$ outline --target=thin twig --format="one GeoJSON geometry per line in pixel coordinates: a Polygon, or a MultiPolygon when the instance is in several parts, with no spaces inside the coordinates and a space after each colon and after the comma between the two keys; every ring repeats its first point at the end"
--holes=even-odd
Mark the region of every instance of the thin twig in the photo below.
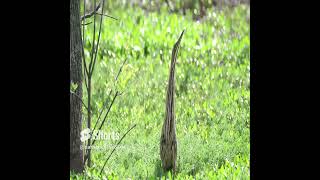
{"type": "MultiPolygon", "coordinates": [[[[86,70],[86,65],[84,65],[84,78],[86,90],[88,90],[88,86],[87,79],[88,76],[86,75],[88,74],[86,70]]],[[[86,64],[86,62],[83,63],[86,64]]]]}
{"type": "MultiPolygon", "coordinates": [[[[87,81],[88,73],[87,65],[85,60],[84,47],[83,47],[82,47],[83,61],[84,67],[84,71],[83,69],[84,73],[84,78],[86,89],[87,91],[88,89],[88,85],[87,81]]],[[[82,45],[83,46],[83,42],[82,45]]]]}
{"type": "Polygon", "coordinates": [[[84,78],[86,89],[87,90],[88,90],[88,86],[87,82],[88,72],[89,74],[88,70],[85,58],[84,48],[84,44],[85,40],[83,40],[82,45],[82,56],[84,68],[83,72],[84,70],[84,78]]]}
{"type": "MultiPolygon", "coordinates": [[[[97,15],[105,16],[115,20],[119,20],[118,19],[112,16],[105,14],[96,12],[100,9],[101,5],[101,2],[100,2],[94,11],[91,12],[87,14],[85,14],[81,17],[81,21],[85,21],[84,20],[91,17],[96,14],[97,15]]],[[[85,8],[85,5],[84,6],[85,8]]]]}
{"type": "Polygon", "coordinates": [[[86,88],[88,89],[87,79],[86,78],[89,72],[88,71],[88,70],[85,58],[84,47],[85,40],[83,40],[82,45],[82,56],[84,67],[84,76],[86,88]]]}
{"type": "MultiPolygon", "coordinates": [[[[108,115],[115,100],[117,96],[119,96],[118,92],[119,93],[118,91],[117,91],[113,98],[113,99],[110,105],[106,114],[105,115],[103,120],[98,129],[99,130],[101,130],[102,127],[106,119],[106,118],[108,115]]],[[[95,140],[94,140],[91,145],[94,145],[95,140]]]]}
{"type": "MultiPolygon", "coordinates": [[[[84,32],[85,26],[84,28],[85,24],[85,18],[84,20],[84,24],[82,24],[83,28],[83,32],[82,37],[83,35],[82,39],[83,45],[84,43],[84,32]]],[[[83,13],[85,17],[85,11],[86,5],[85,7],[86,3],[85,2],[87,1],[83,0],[84,5],[83,3],[84,7],[84,12],[83,13]]]]}
{"type": "MultiPolygon", "coordinates": [[[[81,42],[82,46],[82,56],[84,67],[84,77],[86,88],[88,88],[86,76],[86,72],[88,75],[88,72],[85,59],[84,48],[85,40],[84,36],[85,30],[85,18],[84,20],[84,24],[81,25],[83,25],[82,40],[82,44],[81,42]]],[[[86,8],[85,4],[86,6],[85,0],[84,1],[84,16],[85,14],[85,6],[86,8]]]]}
{"type": "MultiPolygon", "coordinates": [[[[98,37],[97,44],[95,50],[94,58],[92,67],[91,72],[93,72],[95,66],[97,55],[98,50],[99,46],[100,39],[101,33],[102,22],[103,16],[101,16],[100,19],[100,24],[98,33],[98,37]]],[[[105,0],[103,0],[102,3],[102,15],[104,11],[104,4],[105,0]]]]}
{"type": "Polygon", "coordinates": [[[93,22],[88,22],[90,23],[80,24],[84,26],[87,25],[91,24],[93,22]]]}
{"type": "Polygon", "coordinates": [[[115,79],[116,82],[119,76],[122,71],[122,69],[125,64],[127,60],[126,58],[125,60],[121,66],[115,79]]]}
{"type": "MultiPolygon", "coordinates": [[[[91,81],[93,72],[91,70],[92,63],[93,61],[93,57],[95,46],[95,33],[96,21],[96,17],[95,12],[100,8],[101,2],[96,7],[96,0],[94,0],[94,7],[95,9],[92,14],[93,14],[93,24],[94,28],[93,33],[93,38],[92,45],[91,56],[89,65],[88,79],[88,87],[87,91],[88,97],[88,103],[87,101],[88,107],[88,113],[87,126],[90,130],[91,126],[91,90],[91,81]]],[[[89,168],[91,165],[91,150],[89,147],[87,150],[88,163],[87,161],[89,168]]],[[[91,138],[89,138],[88,143],[87,145],[90,146],[91,144],[91,138]]]]}
{"type": "MultiPolygon", "coordinates": [[[[98,41],[96,47],[95,46],[95,34],[96,18],[96,14],[94,11],[94,22],[93,20],[94,25],[93,40],[93,44],[91,53],[91,57],[89,65],[89,69],[88,82],[89,86],[88,93],[88,102],[89,112],[91,108],[91,101],[90,103],[91,97],[91,80],[96,59],[98,47],[99,42],[100,38],[102,22],[102,17],[104,16],[101,16],[100,21],[99,33],[98,37],[98,41]]],[[[89,147],[87,151],[88,162],[88,166],[92,165],[91,164],[91,150],[89,147]]],[[[90,130],[91,124],[91,113],[88,113],[88,127],[90,130]]],[[[92,145],[91,140],[91,138],[89,138],[88,142],[88,146],[90,146],[92,145]]],[[[105,1],[103,0],[102,3],[102,13],[104,9],[104,3],[105,1]]],[[[98,10],[100,6],[101,2],[101,0],[97,8],[95,9],[98,10]]],[[[96,0],[94,0],[94,7],[96,7],[96,0]]]]}
{"type": "MultiPolygon", "coordinates": [[[[101,130],[102,127],[106,119],[106,118],[108,115],[115,100],[118,95],[118,91],[117,91],[113,98],[112,102],[111,103],[105,116],[104,117],[104,118],[98,130],[101,130]]],[[[86,151],[88,151],[85,156],[84,161],[85,163],[86,161],[87,160],[89,155],[88,152],[89,154],[89,149],[86,151]]],[[[92,145],[90,146],[94,145],[95,142],[95,138],[92,143],[88,145],[92,145]]],[[[90,139],[91,141],[91,136],[88,141],[88,143],[90,139]]]]}
{"type": "MultiPolygon", "coordinates": [[[[95,38],[96,22],[96,18],[95,13],[93,13],[94,21],[93,20],[94,25],[92,26],[94,26],[93,33],[93,37],[91,55],[89,66],[89,76],[92,77],[92,70],[91,72],[93,60],[93,56],[95,52],[94,50],[95,48],[95,38]]],[[[94,7],[96,7],[96,0],[94,0],[94,7]]],[[[101,3],[100,1],[99,5],[100,7],[100,3],[101,3]]]]}
{"type": "Polygon", "coordinates": [[[98,15],[105,16],[115,20],[119,20],[118,19],[109,15],[100,13],[95,13],[98,15]]]}
{"type": "Polygon", "coordinates": [[[84,102],[83,102],[82,98],[81,98],[74,92],[70,90],[70,93],[76,97],[81,101],[83,105],[86,109],[88,112],[88,109],[84,102]]]}
{"type": "Polygon", "coordinates": [[[119,97],[120,96],[125,92],[123,91],[119,93],[119,97]]]}
{"type": "MultiPolygon", "coordinates": [[[[87,123],[87,128],[91,129],[91,77],[88,77],[88,87],[87,92],[88,96],[87,100],[88,106],[88,112],[87,116],[88,114],[87,123]]],[[[88,164],[87,164],[89,168],[91,165],[91,150],[89,147],[87,150],[88,154],[87,152],[88,158],[88,164]]],[[[89,138],[87,146],[90,146],[91,142],[90,144],[91,140],[90,142],[91,138],[90,140],[89,138]]]]}
{"type": "MultiPolygon", "coordinates": [[[[83,28],[83,33],[84,34],[84,26],[89,24],[93,22],[91,22],[86,24],[85,21],[86,18],[91,18],[89,17],[94,16],[93,21],[94,26],[93,29],[93,35],[92,48],[90,54],[90,59],[89,66],[88,68],[85,60],[84,47],[85,42],[84,35],[83,35],[82,52],[83,56],[84,70],[84,75],[86,88],[88,96],[88,104],[89,105],[85,106],[88,112],[88,114],[87,125],[90,130],[91,126],[91,81],[96,61],[99,44],[100,40],[103,16],[106,16],[117,20],[117,19],[113,17],[108,15],[104,15],[104,4],[105,0],[102,0],[102,13],[97,13],[101,6],[101,0],[97,7],[96,5],[96,0],[94,0],[94,11],[88,14],[85,14],[85,7],[84,10],[84,14],[81,18],[81,19],[84,23],[82,24],[83,28]],[[96,15],[101,15],[100,20],[97,43],[95,43],[96,21],[96,15]]],[[[90,166],[91,162],[91,152],[90,148],[88,148],[85,154],[85,159],[84,164],[88,159],[88,166],[90,166]]],[[[117,91],[116,94],[103,120],[99,129],[100,130],[105,121],[106,118],[108,114],[109,113],[115,99],[118,95],[117,91]]],[[[91,136],[88,141],[87,147],[88,146],[93,145],[95,141],[95,139],[91,144],[91,136]]],[[[100,117],[103,111],[104,110],[102,110],[99,116],[100,117]]],[[[95,124],[94,130],[97,125],[98,121],[97,120],[96,126],[95,124]]],[[[111,92],[110,90],[109,97],[111,92]]]]}
{"type": "Polygon", "coordinates": [[[104,164],[100,172],[100,176],[101,175],[105,166],[107,162],[110,158],[112,154],[113,154],[115,150],[127,134],[135,127],[136,127],[136,124],[134,124],[122,137],[115,147],[114,147],[112,151],[109,155],[104,164]]]}
{"type": "MultiPolygon", "coordinates": [[[[87,126],[90,130],[91,126],[91,84],[92,72],[90,71],[91,69],[93,59],[93,55],[95,44],[95,33],[96,17],[94,12],[93,14],[94,18],[93,22],[94,26],[93,37],[92,45],[91,56],[89,66],[89,70],[87,78],[88,78],[88,85],[87,89],[88,99],[87,103],[88,105],[88,113],[87,126]]],[[[89,148],[87,150],[88,164],[89,168],[91,165],[91,149],[89,148]]],[[[98,10],[100,7],[100,2],[97,8],[96,4],[96,0],[94,0],[94,4],[95,10],[98,10]]],[[[91,138],[90,138],[87,145],[90,146],[91,142],[91,138]]]]}
{"type": "MultiPolygon", "coordinates": [[[[108,17],[115,20],[120,20],[114,17],[109,15],[96,12],[95,14],[94,12],[94,14],[108,17]]],[[[90,16],[91,17],[93,14],[90,16]]],[[[88,24],[90,24],[89,22],[88,24]]],[[[85,19],[86,19],[86,18],[85,17],[85,19]]],[[[91,23],[92,23],[92,22],[91,21],[91,23]]],[[[87,24],[86,23],[86,25],[87,25],[87,24]]]]}
{"type": "MultiPolygon", "coordinates": [[[[89,18],[92,17],[95,13],[96,15],[96,13],[99,9],[101,5],[101,1],[98,5],[99,6],[96,6],[95,10],[89,13],[84,15],[84,16],[81,17],[81,21],[86,20],[84,19],[89,18]]],[[[95,2],[94,5],[96,5],[95,2]]],[[[85,9],[84,10],[85,12],[85,9]]]]}
{"type": "MultiPolygon", "coordinates": [[[[107,105],[107,98],[103,105],[102,109],[101,109],[95,125],[93,129],[93,131],[95,130],[98,123],[102,114],[105,109],[107,105]]],[[[125,64],[127,60],[127,58],[123,63],[119,69],[119,70],[115,79],[115,81],[116,83],[119,76],[122,71],[122,69],[125,64]]],[[[109,92],[108,98],[109,97],[110,97],[112,90],[112,88],[109,92]]],[[[120,93],[118,94],[121,95],[124,93],[122,92],[120,93]]]]}
{"type": "MultiPolygon", "coordinates": [[[[94,127],[93,132],[95,130],[98,123],[103,112],[106,107],[107,103],[107,100],[106,100],[103,105],[102,109],[100,111],[98,118],[94,127]]],[[[109,97],[110,97],[112,90],[112,88],[109,92],[108,98],[109,97]]]]}

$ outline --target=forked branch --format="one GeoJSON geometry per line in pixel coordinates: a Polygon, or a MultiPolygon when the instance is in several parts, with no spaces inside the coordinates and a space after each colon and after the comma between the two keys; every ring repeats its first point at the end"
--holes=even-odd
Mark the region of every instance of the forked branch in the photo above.
{"type": "Polygon", "coordinates": [[[91,12],[86,14],[81,17],[81,21],[83,21],[85,19],[92,17],[94,14],[104,16],[111,18],[115,20],[119,20],[118,19],[109,15],[103,14],[96,12],[100,9],[101,5],[101,1],[96,8],[91,12]]]}

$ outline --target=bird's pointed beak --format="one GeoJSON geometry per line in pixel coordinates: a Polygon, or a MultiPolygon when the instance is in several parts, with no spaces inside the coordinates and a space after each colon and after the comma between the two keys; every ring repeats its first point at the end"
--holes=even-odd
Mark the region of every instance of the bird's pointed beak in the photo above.
{"type": "Polygon", "coordinates": [[[185,31],[186,30],[183,30],[177,42],[176,43],[178,46],[180,43],[182,38],[185,31]]]}

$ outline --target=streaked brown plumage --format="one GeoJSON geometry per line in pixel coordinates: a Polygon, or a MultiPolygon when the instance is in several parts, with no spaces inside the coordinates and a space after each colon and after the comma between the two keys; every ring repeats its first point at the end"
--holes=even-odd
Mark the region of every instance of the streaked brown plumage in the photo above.
{"type": "Polygon", "coordinates": [[[178,40],[175,44],[173,48],[172,53],[170,69],[168,86],[167,91],[166,102],[166,106],[165,117],[160,140],[160,155],[162,163],[162,168],[166,171],[173,169],[173,172],[177,171],[176,170],[177,148],[177,144],[175,128],[175,120],[174,101],[175,79],[175,66],[178,52],[180,45],[180,43],[184,33],[184,29],[178,40]]]}

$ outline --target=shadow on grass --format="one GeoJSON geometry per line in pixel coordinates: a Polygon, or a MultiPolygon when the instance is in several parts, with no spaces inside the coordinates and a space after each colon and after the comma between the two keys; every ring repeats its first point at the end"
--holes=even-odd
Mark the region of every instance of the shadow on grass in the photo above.
{"type": "MultiPolygon", "coordinates": [[[[172,171],[168,171],[166,172],[162,169],[161,164],[161,160],[157,160],[155,164],[154,173],[154,177],[157,179],[170,179],[174,180],[174,175],[173,177],[172,171]],[[171,175],[171,179],[170,177],[171,175]]],[[[178,172],[179,171],[175,172],[178,173],[178,172]]]]}
{"type": "Polygon", "coordinates": [[[164,172],[163,171],[161,165],[161,161],[159,160],[157,160],[154,166],[155,166],[154,169],[154,177],[156,177],[156,179],[160,179],[164,172]]]}

